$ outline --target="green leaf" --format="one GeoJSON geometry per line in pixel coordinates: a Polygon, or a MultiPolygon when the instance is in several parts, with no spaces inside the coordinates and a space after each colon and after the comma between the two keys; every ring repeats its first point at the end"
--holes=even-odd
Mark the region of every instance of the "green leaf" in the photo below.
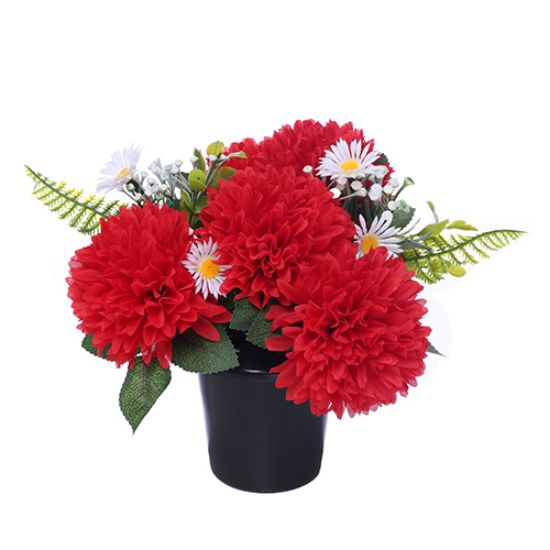
{"type": "Polygon", "coordinates": [[[100,227],[100,219],[108,217],[117,213],[120,205],[118,201],[108,201],[103,197],[92,195],[85,196],[84,191],[70,188],[63,182],[57,183],[26,166],[26,174],[36,183],[32,193],[51,211],[58,213],[60,219],[68,220],[70,226],[85,234],[90,235],[97,233],[100,227]]]}
{"type": "Polygon", "coordinates": [[[229,327],[235,330],[248,331],[255,319],[261,311],[248,301],[250,300],[246,299],[236,300],[232,318],[229,327]]]}
{"type": "Polygon", "coordinates": [[[145,365],[141,357],[135,359],[133,368],[129,368],[120,392],[119,403],[122,412],[134,431],[135,432],[143,419],[166,388],[170,382],[171,378],[171,373],[169,369],[163,369],[156,360],[152,360],[150,365],[145,365]]]}
{"type": "Polygon", "coordinates": [[[450,223],[447,227],[447,229],[458,229],[468,231],[477,231],[477,228],[472,225],[467,223],[463,220],[457,220],[450,223]]]}
{"type": "Polygon", "coordinates": [[[195,168],[189,173],[188,177],[188,181],[191,188],[195,191],[201,191],[205,189],[206,185],[206,174],[202,169],[195,168]]]}
{"type": "Polygon", "coordinates": [[[269,311],[269,307],[261,310],[253,305],[246,299],[236,300],[231,322],[230,323],[230,328],[246,332],[246,340],[259,347],[266,349],[265,343],[265,339],[278,335],[271,330],[271,321],[265,320],[265,314],[269,311]]]}
{"type": "Polygon", "coordinates": [[[433,201],[427,201],[427,203],[434,217],[436,224],[439,220],[433,201]]]}
{"type": "Polygon", "coordinates": [[[190,372],[207,374],[225,371],[237,367],[239,363],[237,354],[223,326],[219,325],[216,328],[220,335],[220,341],[216,342],[204,339],[193,331],[188,329],[184,334],[178,336],[173,340],[172,349],[172,362],[185,370],[190,372]]]}
{"type": "Polygon", "coordinates": [[[107,355],[111,345],[106,346],[100,356],[97,349],[93,345],[93,340],[94,334],[87,334],[84,338],[82,342],[82,347],[87,351],[97,357],[100,357],[107,360],[107,355]]]}
{"type": "Polygon", "coordinates": [[[246,339],[251,343],[259,347],[266,349],[265,340],[271,337],[279,335],[273,332],[271,328],[272,322],[265,319],[265,314],[267,313],[268,309],[260,311],[260,312],[253,321],[247,333],[246,339]]]}
{"type": "Polygon", "coordinates": [[[215,141],[207,146],[207,154],[216,156],[217,157],[221,155],[225,150],[225,145],[220,141],[215,141]]]}
{"type": "Polygon", "coordinates": [[[188,192],[184,190],[181,191],[180,209],[189,214],[193,212],[193,208],[191,198],[188,192]]]}
{"type": "Polygon", "coordinates": [[[442,280],[446,274],[457,276],[464,275],[463,265],[470,264],[477,264],[480,258],[489,258],[489,252],[499,250],[522,236],[525,232],[516,230],[495,230],[473,235],[457,235],[451,234],[444,237],[440,235],[433,235],[424,239],[424,244],[428,246],[430,250],[408,249],[403,252],[402,256],[409,268],[414,269],[417,278],[427,283],[432,284],[442,280]]]}
{"type": "Polygon", "coordinates": [[[208,196],[203,194],[197,200],[194,210],[195,213],[199,213],[203,210],[202,209],[206,207],[208,203],[208,196]]]}
{"type": "Polygon", "coordinates": [[[415,209],[411,207],[407,209],[399,208],[393,212],[393,218],[392,225],[397,228],[401,229],[406,227],[412,220],[415,213],[415,209]]]}
{"type": "Polygon", "coordinates": [[[448,220],[444,220],[444,221],[433,223],[426,226],[417,234],[421,240],[426,239],[431,237],[435,237],[441,233],[447,226],[449,222],[448,220]]]}
{"type": "Polygon", "coordinates": [[[450,264],[448,264],[447,267],[447,272],[451,275],[455,277],[461,277],[465,275],[466,271],[464,267],[450,264]]]}
{"type": "Polygon", "coordinates": [[[194,164],[194,167],[203,171],[206,171],[206,163],[204,157],[202,153],[199,149],[195,148],[193,153],[194,155],[197,159],[194,164]]]}
{"type": "Polygon", "coordinates": [[[375,165],[384,165],[388,164],[389,161],[386,155],[384,154],[380,154],[380,156],[372,163],[375,165]]]}
{"type": "Polygon", "coordinates": [[[442,357],[446,357],[441,353],[430,343],[429,344],[427,350],[427,352],[433,354],[438,355],[442,357]]]}
{"type": "Polygon", "coordinates": [[[224,166],[219,169],[217,173],[213,179],[211,185],[217,188],[220,180],[228,180],[236,173],[236,169],[228,166],[224,166]]]}

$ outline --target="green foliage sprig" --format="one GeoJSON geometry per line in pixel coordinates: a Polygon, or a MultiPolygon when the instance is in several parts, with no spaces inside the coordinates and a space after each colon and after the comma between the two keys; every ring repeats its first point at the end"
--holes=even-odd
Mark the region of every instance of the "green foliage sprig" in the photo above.
{"type": "Polygon", "coordinates": [[[439,233],[430,235],[422,240],[429,250],[412,248],[405,250],[402,256],[408,266],[416,272],[416,277],[430,285],[444,279],[445,275],[461,276],[465,274],[464,264],[477,264],[480,259],[489,258],[489,253],[504,247],[513,241],[517,240],[525,232],[516,230],[494,230],[472,235],[452,234],[443,236],[439,233]]]}
{"type": "Polygon", "coordinates": [[[60,219],[68,220],[70,226],[75,228],[80,232],[87,235],[92,235],[98,232],[101,218],[106,218],[118,212],[120,204],[117,200],[110,201],[92,194],[85,196],[84,191],[67,187],[65,182],[58,183],[51,180],[25,165],[27,175],[36,183],[32,193],[52,212],[58,213],[60,219]]]}

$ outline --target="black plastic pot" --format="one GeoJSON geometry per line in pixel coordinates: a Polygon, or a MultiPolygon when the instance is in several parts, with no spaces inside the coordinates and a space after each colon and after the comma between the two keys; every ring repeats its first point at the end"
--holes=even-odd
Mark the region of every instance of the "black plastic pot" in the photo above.
{"type": "Polygon", "coordinates": [[[263,350],[232,335],[232,339],[239,351],[240,367],[218,374],[200,375],[200,383],[204,404],[211,469],[218,479],[232,487],[250,492],[267,493],[287,491],[304,485],[315,479],[320,470],[326,425],[326,416],[315,416],[310,411],[308,403],[296,405],[286,400],[284,390],[275,388],[275,375],[266,371],[284,361],[284,355],[263,350]]]}

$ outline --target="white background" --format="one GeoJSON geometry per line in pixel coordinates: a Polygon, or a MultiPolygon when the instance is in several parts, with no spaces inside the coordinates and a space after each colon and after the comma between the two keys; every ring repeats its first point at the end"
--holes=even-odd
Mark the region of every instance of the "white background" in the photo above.
{"type": "Polygon", "coordinates": [[[1,211],[0,547],[7,550],[33,549],[319,548],[425,549],[549,548],[549,431],[548,282],[549,143],[548,28],[545,2],[338,1],[292,2],[63,2],[4,2],[0,10],[1,99],[0,103],[1,211]],[[249,135],[260,138],[287,122],[309,117],[354,122],[376,140],[401,176],[412,175],[418,184],[407,196],[415,205],[431,198],[443,216],[464,219],[482,228],[524,228],[529,236],[470,270],[465,278],[433,289],[433,341],[449,355],[445,360],[428,360],[426,372],[408,398],[370,416],[330,421],[321,476],[306,488],[280,495],[247,494],[223,486],[209,472],[198,379],[181,370],[134,437],[118,409],[118,392],[125,373],[82,352],[64,282],[71,253],[89,241],[60,222],[31,196],[31,182],[24,177],[23,164],[93,192],[97,173],[113,151],[133,142],[143,145],[145,165],[159,154],[167,163],[217,139],[227,142],[249,135]]]}

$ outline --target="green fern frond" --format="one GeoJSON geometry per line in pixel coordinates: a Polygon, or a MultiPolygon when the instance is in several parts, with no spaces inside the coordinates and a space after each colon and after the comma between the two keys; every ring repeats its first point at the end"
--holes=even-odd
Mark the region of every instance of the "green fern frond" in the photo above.
{"type": "Polygon", "coordinates": [[[108,201],[104,198],[93,195],[84,196],[84,191],[70,188],[63,182],[57,183],[36,172],[29,167],[25,166],[27,175],[36,183],[32,193],[51,211],[58,213],[60,219],[68,220],[70,226],[85,234],[90,235],[97,233],[99,229],[101,220],[117,213],[120,205],[119,201],[108,201]]]}
{"type": "Polygon", "coordinates": [[[409,268],[415,270],[417,278],[429,284],[435,283],[443,279],[445,275],[462,276],[465,272],[463,265],[468,264],[476,264],[480,259],[489,258],[489,253],[502,248],[519,238],[524,232],[515,230],[494,230],[474,235],[437,235],[427,238],[423,242],[430,250],[412,248],[404,251],[403,257],[409,268]]]}

